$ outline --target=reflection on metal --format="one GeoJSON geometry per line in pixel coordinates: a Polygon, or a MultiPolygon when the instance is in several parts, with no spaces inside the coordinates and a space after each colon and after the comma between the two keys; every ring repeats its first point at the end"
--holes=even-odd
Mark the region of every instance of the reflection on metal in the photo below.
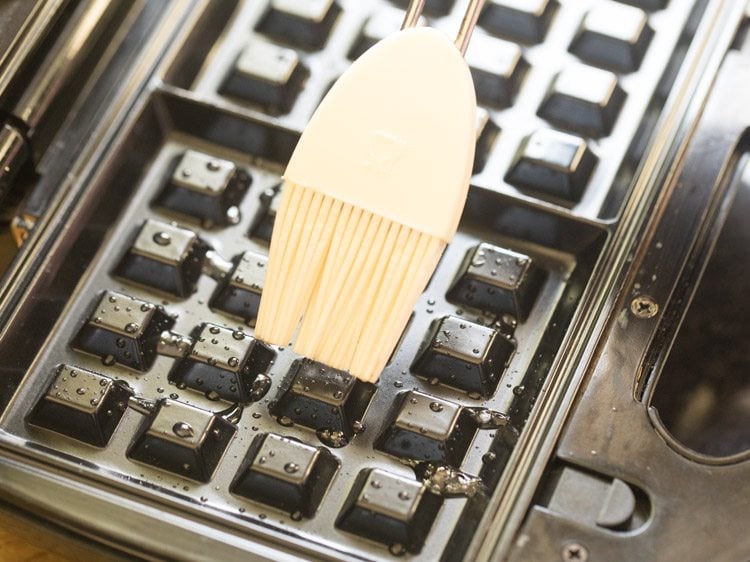
{"type": "Polygon", "coordinates": [[[85,11],[77,18],[73,20],[73,29],[56,42],[49,56],[44,62],[24,95],[16,105],[13,114],[25,123],[29,130],[33,130],[39,123],[59,92],[75,73],[78,65],[86,55],[98,36],[96,32],[100,27],[107,12],[115,7],[116,2],[112,0],[93,0],[85,4],[85,11]]]}
{"type": "Polygon", "coordinates": [[[686,272],[680,285],[695,293],[682,300],[690,303],[682,321],[675,324],[677,332],[674,342],[653,385],[650,413],[660,418],[656,425],[663,424],[673,437],[696,455],[700,454],[719,459],[741,455],[750,448],[750,352],[750,221],[750,168],[745,157],[739,168],[742,172],[740,180],[731,182],[707,238],[707,250],[695,249],[699,254],[710,255],[703,270],[701,256],[696,255],[694,272],[686,272]]]}
{"type": "Polygon", "coordinates": [[[10,84],[40,45],[52,26],[57,20],[64,7],[68,4],[70,0],[46,0],[42,1],[20,0],[4,2],[2,16],[0,20],[0,35],[3,39],[13,38],[7,48],[0,48],[0,101],[3,100],[10,84]]]}

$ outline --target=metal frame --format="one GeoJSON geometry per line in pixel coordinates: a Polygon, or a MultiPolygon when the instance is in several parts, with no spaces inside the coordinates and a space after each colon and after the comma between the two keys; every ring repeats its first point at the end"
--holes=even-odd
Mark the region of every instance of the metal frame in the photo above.
{"type": "MultiPolygon", "coordinates": [[[[557,458],[637,485],[649,494],[654,509],[647,526],[630,536],[613,537],[600,529],[587,528],[535,506],[515,540],[518,548],[511,560],[531,560],[559,554],[568,540],[585,545],[587,556],[602,556],[605,548],[609,559],[646,559],[658,550],[666,560],[733,560],[747,556],[750,546],[743,529],[750,516],[747,502],[737,494],[737,484],[750,478],[749,451],[726,459],[710,459],[685,450],[666,431],[649,403],[676,327],[675,317],[664,317],[681,281],[681,273],[694,248],[704,249],[714,214],[733,176],[750,122],[750,114],[742,103],[750,84],[750,60],[745,53],[731,52],[722,63],[746,8],[741,3],[713,2],[693,44],[693,64],[683,72],[683,89],[675,92],[671,108],[639,181],[624,212],[622,230],[616,234],[601,267],[610,290],[600,294],[602,307],[591,319],[596,325],[597,338],[589,340],[586,357],[570,375],[570,381],[548,413],[553,430],[541,434],[549,457],[557,445],[557,458]],[[709,542],[688,540],[705,522],[707,505],[722,513],[722,525],[714,528],[709,542]],[[716,544],[728,545],[725,553],[716,553],[716,544]],[[639,302],[649,302],[649,308],[639,313],[639,302]]],[[[538,457],[526,467],[536,471],[547,463],[538,457]]],[[[499,545],[509,545],[514,537],[506,532],[499,545]]],[[[681,315],[687,310],[685,300],[675,304],[681,315]]],[[[516,503],[516,521],[524,516],[516,503]]],[[[526,485],[529,501],[535,488],[526,485]]],[[[691,259],[706,260],[705,251],[691,259]]]]}
{"type": "MultiPolygon", "coordinates": [[[[714,81],[712,70],[718,68],[745,8],[729,0],[712,0],[706,12],[705,21],[696,35],[687,66],[669,103],[640,174],[641,178],[631,193],[620,222],[609,241],[570,333],[579,334],[565,342],[561,363],[554,365],[536,409],[501,481],[467,555],[467,559],[501,559],[507,555],[570,410],[585,379],[605,381],[612,374],[601,360],[593,375],[586,374],[593,361],[601,356],[596,347],[612,323],[611,345],[633,344],[633,331],[616,335],[618,314],[629,297],[627,293],[616,301],[618,289],[629,279],[630,260],[654,210],[666,196],[658,187],[670,174],[670,163],[681,156],[714,81]]],[[[259,558],[274,560],[321,555],[269,529],[264,543],[258,536],[244,537],[240,529],[218,528],[159,503],[158,510],[143,498],[137,501],[137,487],[133,487],[134,498],[128,499],[95,482],[76,478],[75,471],[51,470],[38,460],[33,449],[20,456],[17,451],[29,445],[6,435],[8,447],[4,445],[0,468],[4,496],[31,511],[51,505],[46,493],[48,482],[66,482],[64,496],[56,499],[57,512],[41,514],[65,522],[96,541],[108,536],[110,546],[141,557],[169,556],[172,552],[162,539],[168,535],[171,543],[199,532],[207,541],[193,552],[196,557],[233,558],[253,550],[259,558]],[[129,521],[134,516],[142,517],[137,528],[114,524],[91,514],[119,514],[114,520],[129,521]]],[[[1,319],[6,326],[27,285],[36,280],[34,252],[52,247],[62,226],[43,221],[29,240],[24,260],[20,261],[12,282],[2,293],[1,319]]],[[[126,123],[125,116],[138,107],[134,104],[161,52],[159,44],[167,44],[175,29],[162,26],[157,32],[132,87],[118,97],[108,123],[126,123]]],[[[77,182],[66,183],[51,206],[58,213],[74,207],[79,195],[75,190],[83,186],[115,132],[104,127],[97,131],[100,147],[83,154],[77,182]]],[[[560,456],[580,462],[590,438],[579,442],[568,432],[561,443],[560,456]]],[[[590,417],[599,413],[579,405],[569,426],[590,427],[590,417]]],[[[654,333],[659,317],[640,325],[644,342],[654,333]]],[[[189,9],[172,5],[170,17],[187,23],[189,9]]],[[[587,458],[586,466],[600,467],[587,458]]],[[[610,466],[605,472],[621,475],[610,466]]],[[[623,368],[623,377],[633,386],[623,368]]],[[[594,388],[590,381],[587,392],[594,388]]]]}

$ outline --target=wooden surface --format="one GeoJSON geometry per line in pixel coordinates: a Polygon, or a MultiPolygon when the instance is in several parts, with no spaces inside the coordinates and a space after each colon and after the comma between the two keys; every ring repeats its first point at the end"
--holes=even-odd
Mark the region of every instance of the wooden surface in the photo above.
{"type": "Polygon", "coordinates": [[[0,233],[0,275],[4,272],[17,252],[17,249],[11,235],[9,230],[2,230],[0,233]]]}
{"type": "MultiPolygon", "coordinates": [[[[0,562],[66,562],[67,559],[28,542],[11,530],[0,528],[0,562]]],[[[4,271],[15,253],[15,247],[11,237],[8,231],[3,231],[0,235],[0,273],[4,271]]]]}
{"type": "Polygon", "coordinates": [[[27,542],[11,531],[0,529],[0,562],[66,562],[66,559],[58,555],[42,549],[27,542]]]}

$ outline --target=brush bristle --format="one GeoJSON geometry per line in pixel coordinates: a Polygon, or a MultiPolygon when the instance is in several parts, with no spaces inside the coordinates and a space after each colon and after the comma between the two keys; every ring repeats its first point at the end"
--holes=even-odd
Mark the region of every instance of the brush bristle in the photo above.
{"type": "Polygon", "coordinates": [[[425,287],[445,248],[444,241],[301,186],[287,183],[284,187],[270,248],[269,265],[255,331],[260,339],[276,345],[288,345],[300,325],[294,348],[295,352],[337,369],[345,370],[365,381],[377,381],[407,323],[414,305],[425,287]]]}

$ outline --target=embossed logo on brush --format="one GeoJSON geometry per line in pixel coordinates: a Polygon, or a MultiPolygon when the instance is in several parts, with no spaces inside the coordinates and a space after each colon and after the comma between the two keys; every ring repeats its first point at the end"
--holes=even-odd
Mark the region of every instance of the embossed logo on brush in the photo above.
{"type": "Polygon", "coordinates": [[[366,158],[363,163],[365,167],[371,168],[381,173],[389,171],[397,160],[400,159],[406,146],[406,142],[400,138],[390,133],[380,130],[374,132],[370,137],[366,158]]]}

